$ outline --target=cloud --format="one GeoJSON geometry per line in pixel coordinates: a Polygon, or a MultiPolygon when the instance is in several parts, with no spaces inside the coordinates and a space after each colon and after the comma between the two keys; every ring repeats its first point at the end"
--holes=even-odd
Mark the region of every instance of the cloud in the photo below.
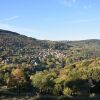
{"type": "Polygon", "coordinates": [[[75,0],[62,0],[66,3],[75,3],[77,1],[75,0]]]}
{"type": "Polygon", "coordinates": [[[82,5],[84,9],[89,9],[94,7],[95,6],[93,0],[89,0],[82,5]]]}
{"type": "Polygon", "coordinates": [[[5,18],[0,20],[0,22],[7,21],[11,21],[16,19],[20,17],[18,16],[10,16],[12,17],[5,18]]]}
{"type": "Polygon", "coordinates": [[[74,6],[84,8],[82,9],[87,9],[92,8],[94,4],[93,5],[93,0],[87,0],[85,3],[85,0],[59,0],[60,4],[65,5],[63,6],[69,7],[69,8],[74,6]]]}
{"type": "Polygon", "coordinates": [[[9,21],[14,20],[20,17],[18,16],[11,16],[13,17],[6,18],[3,20],[9,21]]]}
{"type": "Polygon", "coordinates": [[[88,22],[91,22],[100,20],[100,17],[96,18],[93,18],[87,19],[75,20],[69,22],[67,23],[75,24],[88,22]]]}
{"type": "Polygon", "coordinates": [[[84,5],[83,8],[86,9],[92,8],[92,6],[90,5],[84,5]]]}
{"type": "Polygon", "coordinates": [[[68,7],[72,7],[73,4],[76,3],[77,0],[59,0],[61,4],[62,4],[68,7]]]}
{"type": "Polygon", "coordinates": [[[29,37],[32,37],[38,39],[45,40],[49,40],[47,39],[53,40],[54,39],[55,40],[53,36],[54,35],[49,35],[52,33],[42,32],[42,31],[31,28],[24,27],[14,26],[9,24],[1,23],[0,24],[0,29],[2,29],[11,31],[16,32],[20,34],[25,35],[29,37]]]}
{"type": "Polygon", "coordinates": [[[18,33],[26,35],[30,37],[32,36],[36,36],[39,32],[40,33],[39,31],[31,28],[21,27],[14,26],[9,24],[1,23],[0,24],[0,29],[10,30],[11,31],[18,32],[18,33]]]}

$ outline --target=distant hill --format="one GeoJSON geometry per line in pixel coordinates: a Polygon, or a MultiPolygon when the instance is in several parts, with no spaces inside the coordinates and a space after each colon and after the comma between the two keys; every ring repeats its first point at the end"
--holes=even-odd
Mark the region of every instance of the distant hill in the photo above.
{"type": "Polygon", "coordinates": [[[4,46],[5,48],[5,46],[14,47],[21,47],[36,48],[43,48],[47,49],[49,48],[61,50],[66,50],[70,48],[86,48],[90,49],[88,48],[96,49],[100,49],[100,40],[98,39],[83,40],[79,41],[52,41],[44,40],[40,40],[30,37],[28,37],[24,35],[22,35],[18,33],[6,30],[0,29],[0,46],[4,46]]]}
{"type": "Polygon", "coordinates": [[[49,49],[47,48],[60,49],[65,49],[69,47],[71,46],[69,46],[64,43],[51,41],[43,40],[38,40],[34,38],[25,36],[26,35],[22,35],[18,33],[6,30],[0,29],[0,46],[5,46],[3,47],[8,46],[9,46],[13,47],[11,46],[16,47],[26,47],[30,48],[28,47],[33,48],[42,48],[49,49]]]}
{"type": "Polygon", "coordinates": [[[100,46],[100,40],[98,39],[87,39],[89,40],[85,40],[75,41],[60,41],[63,43],[69,44],[73,46],[81,47],[86,46],[96,46],[94,45],[99,46],[100,46]]]}
{"type": "Polygon", "coordinates": [[[27,37],[23,35],[21,35],[18,33],[5,30],[0,29],[0,46],[17,46],[15,47],[19,46],[23,46],[21,47],[28,45],[37,45],[35,44],[37,40],[36,39],[27,37]]]}

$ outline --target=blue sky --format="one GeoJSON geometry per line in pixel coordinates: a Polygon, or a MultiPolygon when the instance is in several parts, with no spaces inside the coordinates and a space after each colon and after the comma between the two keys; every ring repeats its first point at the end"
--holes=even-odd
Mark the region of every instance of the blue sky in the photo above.
{"type": "Polygon", "coordinates": [[[55,40],[74,40],[93,39],[100,39],[100,0],[0,0],[0,28],[18,32],[25,35],[33,37],[38,39],[55,40]]]}

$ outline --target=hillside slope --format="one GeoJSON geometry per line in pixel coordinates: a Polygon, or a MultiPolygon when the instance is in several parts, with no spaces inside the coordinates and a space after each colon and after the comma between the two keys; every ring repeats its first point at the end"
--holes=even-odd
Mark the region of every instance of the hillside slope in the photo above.
{"type": "Polygon", "coordinates": [[[4,46],[3,47],[7,46],[10,47],[8,46],[13,47],[21,47],[36,48],[42,48],[49,49],[47,48],[60,49],[64,49],[69,47],[71,46],[68,46],[64,43],[51,41],[43,40],[38,40],[34,38],[25,36],[26,35],[22,35],[18,33],[9,31],[8,30],[4,30],[0,29],[0,46],[4,46]]]}

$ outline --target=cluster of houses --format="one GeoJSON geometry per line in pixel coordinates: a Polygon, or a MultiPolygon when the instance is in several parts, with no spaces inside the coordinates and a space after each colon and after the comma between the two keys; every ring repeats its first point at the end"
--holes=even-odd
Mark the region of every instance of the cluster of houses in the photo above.
{"type": "Polygon", "coordinates": [[[17,60],[16,59],[16,65],[18,62],[17,61],[18,60],[22,63],[19,64],[24,63],[20,61],[22,61],[21,59],[25,59],[23,61],[26,61],[25,64],[26,62],[26,65],[28,60],[29,62],[30,63],[36,66],[43,61],[48,58],[57,58],[57,59],[61,58],[59,59],[67,57],[69,55],[63,51],[59,50],[49,49],[30,49],[32,50],[24,49],[20,49],[20,53],[16,53],[16,52],[11,54],[11,56],[7,57],[0,57],[0,63],[3,64],[14,64],[13,60],[11,60],[15,57],[17,60]]]}
{"type": "Polygon", "coordinates": [[[37,65],[38,62],[40,61],[40,62],[49,57],[58,58],[63,58],[68,56],[67,53],[66,53],[63,51],[58,50],[46,49],[40,49],[36,50],[37,49],[33,50],[36,51],[32,54],[29,55],[31,56],[27,55],[28,56],[25,55],[26,58],[33,59],[30,61],[37,65]]]}

